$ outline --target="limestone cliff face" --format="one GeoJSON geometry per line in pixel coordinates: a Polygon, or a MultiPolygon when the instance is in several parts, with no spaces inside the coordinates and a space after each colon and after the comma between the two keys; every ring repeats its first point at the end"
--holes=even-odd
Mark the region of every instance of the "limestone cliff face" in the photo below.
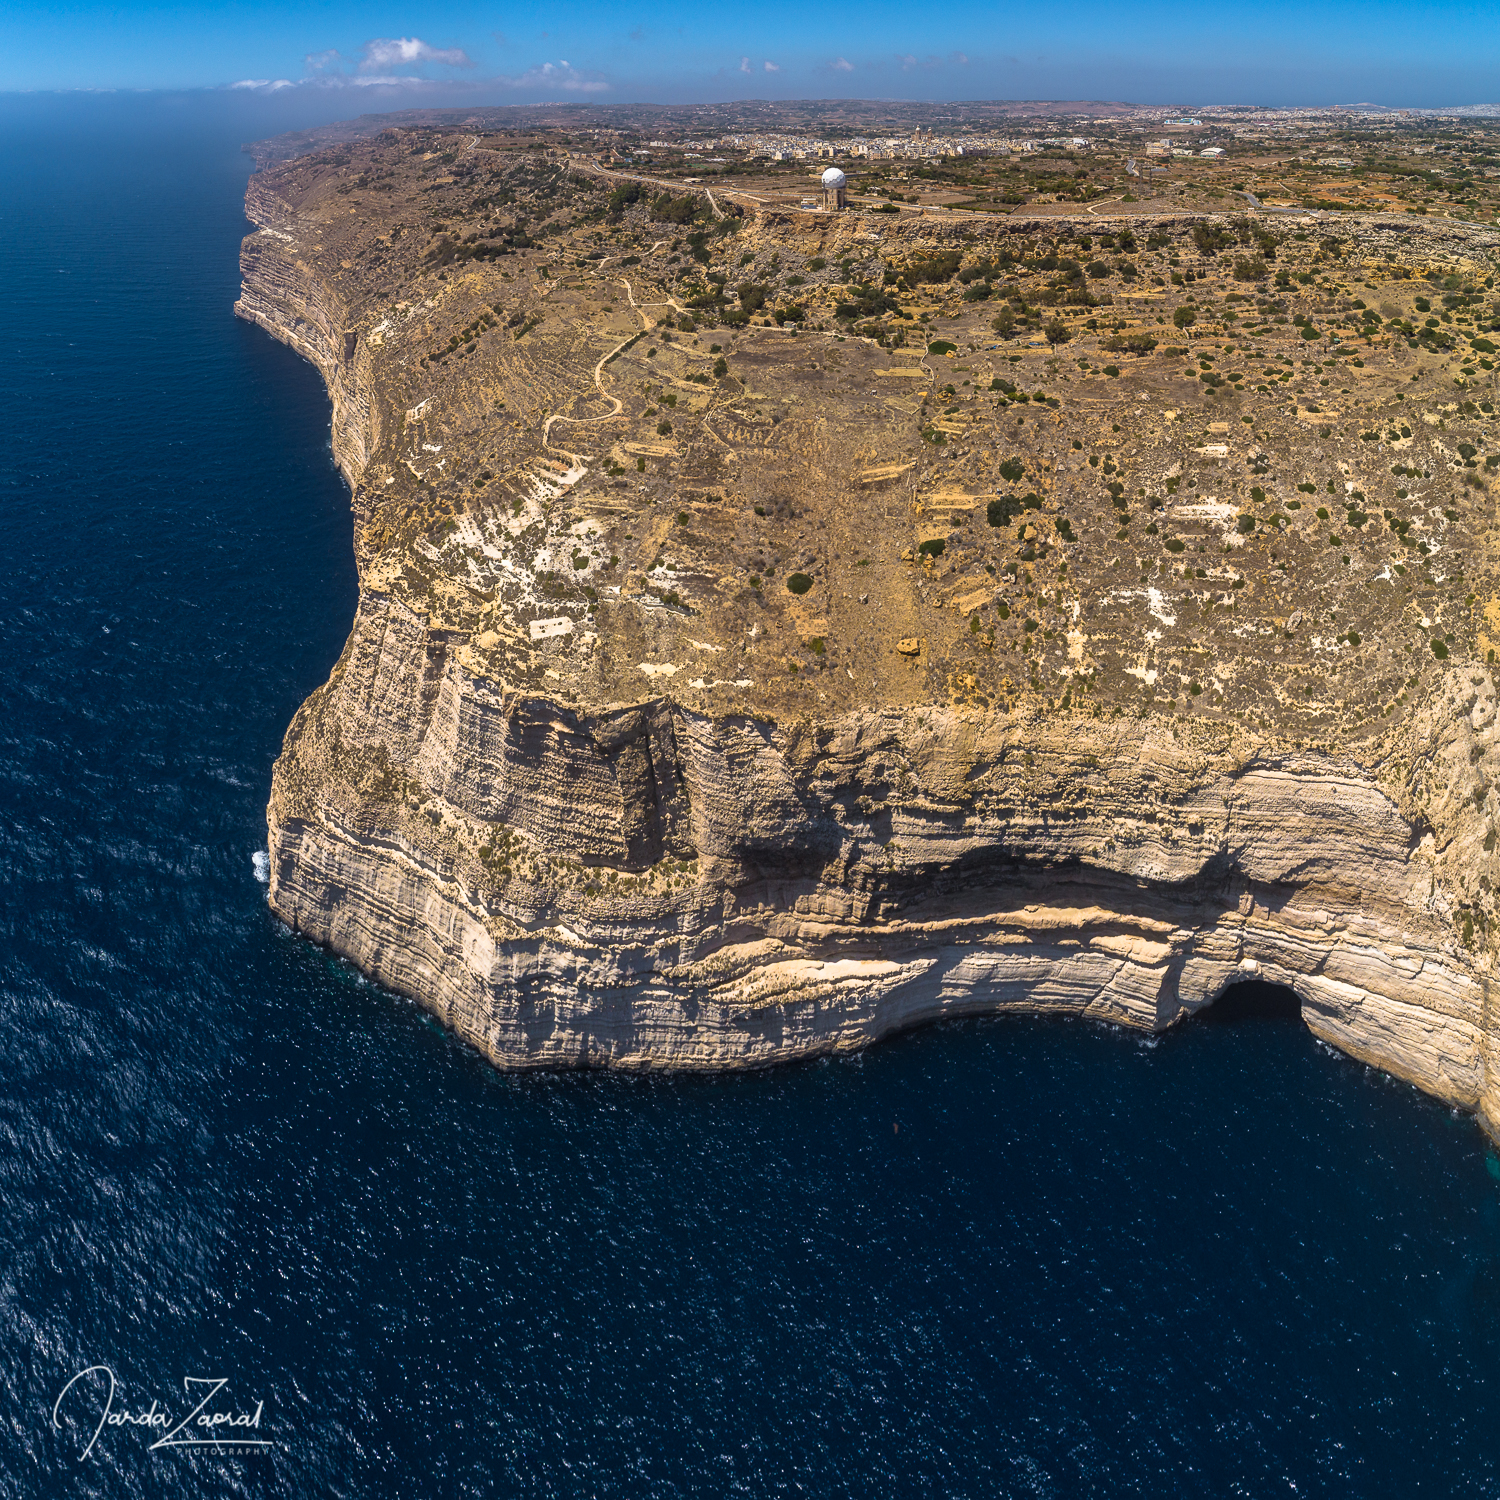
{"type": "Polygon", "coordinates": [[[272,905],[290,923],[426,1005],[499,1064],[725,1068],[851,1048],[927,1018],[1007,1010],[1064,1012],[1159,1031],[1248,974],[1292,985],[1317,1036],[1454,1103],[1496,1114],[1486,976],[1455,940],[1453,873],[1472,855],[1470,753],[1494,739],[1495,701],[1455,680],[1423,724],[1429,785],[1382,784],[1381,769],[1256,744],[1238,735],[1137,722],[1109,728],[978,712],[864,713],[821,725],[708,720],[659,699],[588,717],[540,699],[494,692],[414,621],[367,599],[342,662],[292,726],[271,805],[272,905]],[[508,828],[510,876],[503,901],[489,896],[495,827],[508,828]]]}
{"type": "MultiPolygon", "coordinates": [[[[467,634],[420,615],[366,572],[355,628],[329,681],[299,710],[276,768],[269,813],[272,908],[294,928],[425,1005],[501,1067],[740,1068],[853,1048],[926,1019],[1009,1010],[1075,1014],[1155,1032],[1207,1003],[1241,975],[1290,984],[1318,1037],[1500,1127],[1500,1024],[1489,1005],[1490,959],[1464,914],[1480,903],[1492,794],[1479,765],[1495,748],[1496,690],[1487,669],[1453,665],[1385,737],[1347,755],[1220,722],[1148,716],[1085,719],[1053,707],[864,706],[792,717],[705,711],[658,692],[582,701],[494,680],[467,634]]],[[[262,230],[245,242],[240,313],[313,360],[333,393],[335,450],[356,494],[389,415],[372,394],[369,348],[348,334],[348,312],[306,259],[317,232],[273,193],[252,187],[249,208],[262,230]]]]}
{"type": "Polygon", "coordinates": [[[242,293],[234,308],[236,315],[258,325],[308,359],[321,373],[333,404],[332,434],[335,459],[352,488],[380,438],[380,418],[369,389],[370,350],[361,346],[340,298],[313,270],[308,261],[318,227],[305,221],[258,178],[252,178],[247,191],[246,214],[260,228],[244,241],[241,253],[242,293]]]}

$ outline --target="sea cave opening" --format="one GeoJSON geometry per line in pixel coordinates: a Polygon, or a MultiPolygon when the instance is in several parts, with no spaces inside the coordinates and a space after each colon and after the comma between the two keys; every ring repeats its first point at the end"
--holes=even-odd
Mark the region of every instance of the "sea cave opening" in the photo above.
{"type": "Polygon", "coordinates": [[[1233,982],[1194,1018],[1201,1022],[1219,1025],[1265,1020],[1301,1020],[1301,1001],[1295,991],[1287,986],[1260,980],[1246,980],[1233,982]]]}

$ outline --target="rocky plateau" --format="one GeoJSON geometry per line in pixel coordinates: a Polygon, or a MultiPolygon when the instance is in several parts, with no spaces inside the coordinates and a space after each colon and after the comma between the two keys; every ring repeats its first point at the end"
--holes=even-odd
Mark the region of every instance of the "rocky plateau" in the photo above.
{"type": "Polygon", "coordinates": [[[400,128],[274,163],[251,179],[238,313],[316,364],[331,395],[334,451],[352,492],[361,597],[343,655],[289,727],[268,807],[271,908],[294,929],[427,1007],[499,1067],[744,1068],[846,1050],[929,1019],[1005,1011],[1069,1014],[1150,1032],[1172,1026],[1248,975],[1291,986],[1316,1036],[1500,1128],[1500,1020],[1494,988],[1497,855],[1496,578],[1495,231],[1408,216],[1132,215],[1121,205],[1077,217],[765,208],[746,195],[622,174],[555,139],[400,128]]]}

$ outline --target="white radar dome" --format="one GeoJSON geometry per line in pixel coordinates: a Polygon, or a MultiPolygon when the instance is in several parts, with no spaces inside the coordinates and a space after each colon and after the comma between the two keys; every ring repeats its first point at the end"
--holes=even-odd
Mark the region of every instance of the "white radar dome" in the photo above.
{"type": "Polygon", "coordinates": [[[836,166],[831,166],[822,173],[821,182],[824,189],[832,190],[845,187],[847,181],[846,174],[836,166]]]}

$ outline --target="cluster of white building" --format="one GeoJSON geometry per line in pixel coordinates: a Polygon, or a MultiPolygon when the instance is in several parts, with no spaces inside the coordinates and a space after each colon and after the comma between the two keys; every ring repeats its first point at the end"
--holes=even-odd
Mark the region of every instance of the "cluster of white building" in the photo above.
{"type": "Polygon", "coordinates": [[[1162,157],[1169,156],[1181,158],[1197,157],[1211,159],[1216,159],[1225,155],[1225,148],[1214,146],[1197,149],[1177,144],[1168,139],[1148,142],[1145,153],[1149,157],[1162,157]]]}
{"type": "Polygon", "coordinates": [[[1086,150],[1092,142],[1080,136],[1021,139],[993,134],[941,135],[931,128],[919,127],[906,136],[855,136],[843,138],[811,138],[774,133],[728,136],[713,142],[678,144],[703,150],[731,148],[777,161],[842,157],[872,159],[929,158],[1011,154],[1050,149],[1086,150]]]}
{"type": "MultiPolygon", "coordinates": [[[[976,131],[943,135],[935,126],[918,127],[902,134],[818,137],[779,131],[761,131],[701,139],[651,140],[647,147],[702,156],[706,165],[724,161],[713,153],[731,150],[775,161],[830,159],[920,159],[1088,150],[1097,143],[1091,137],[1070,134],[1045,137],[1021,137],[976,131]]],[[[1347,128],[1352,121],[1367,123],[1361,111],[1314,109],[1272,109],[1164,115],[1159,108],[1095,118],[1111,130],[1153,125],[1175,131],[1213,129],[1217,134],[1250,143],[1273,138],[1314,138],[1347,128]]],[[[1145,148],[1146,157],[1195,157],[1213,159],[1226,155],[1223,146],[1185,140],[1180,135],[1151,141],[1145,148]]],[[[1388,117],[1382,113],[1373,123],[1388,117]]]]}

